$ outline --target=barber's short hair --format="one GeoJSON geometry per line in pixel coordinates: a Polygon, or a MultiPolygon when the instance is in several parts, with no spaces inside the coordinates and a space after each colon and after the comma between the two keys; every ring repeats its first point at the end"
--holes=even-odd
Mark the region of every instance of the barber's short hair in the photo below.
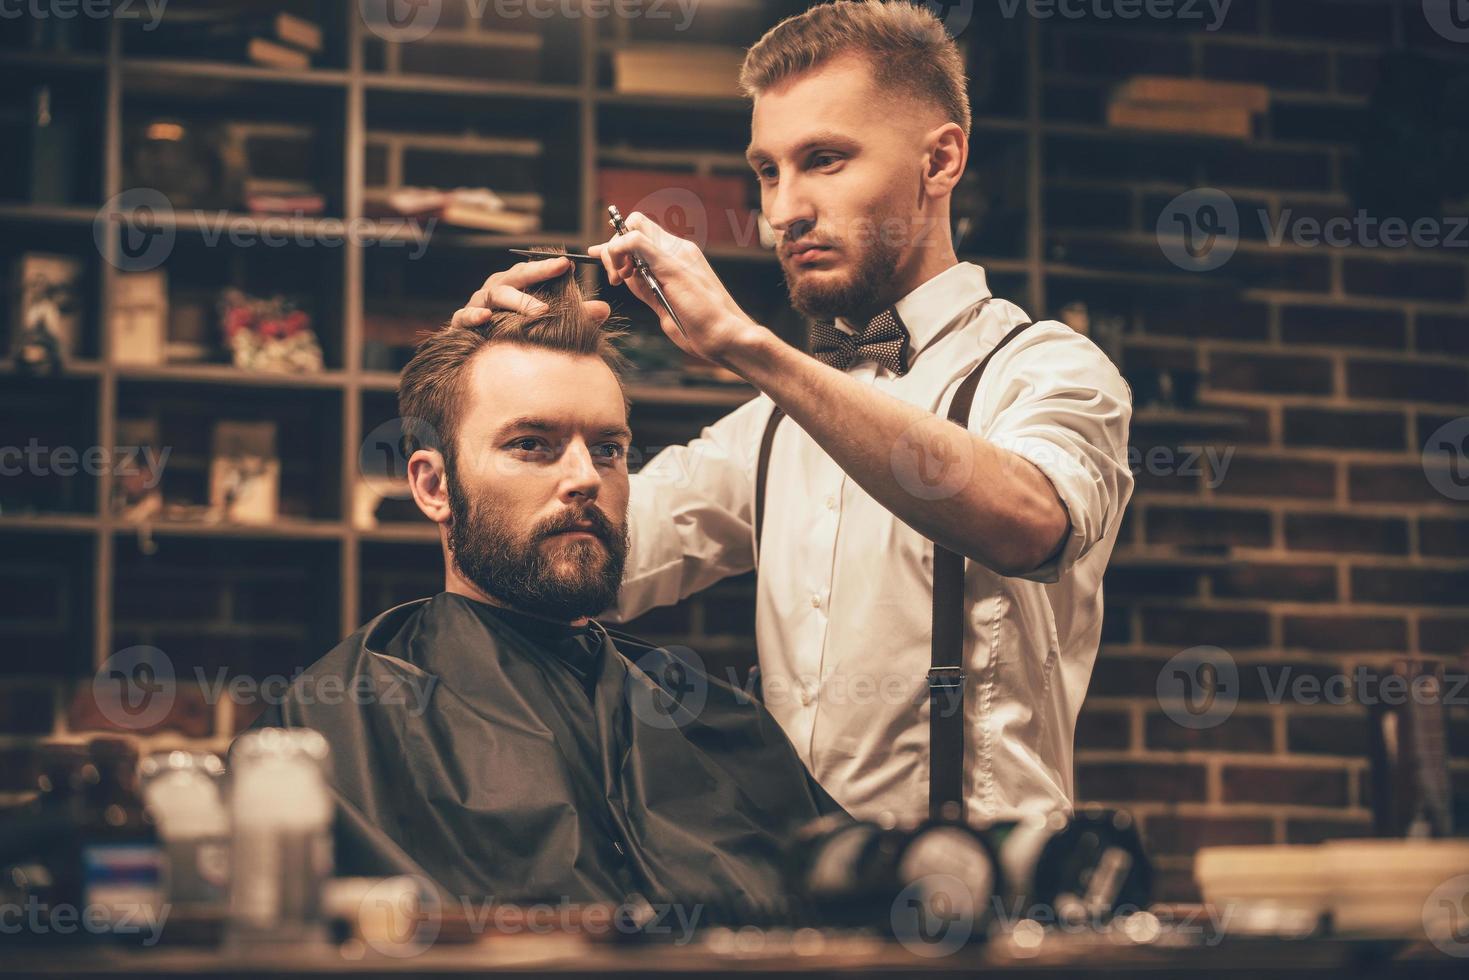
{"type": "MultiPolygon", "coordinates": [[[[416,448],[437,448],[452,469],[457,428],[467,400],[465,378],[474,355],[495,344],[512,344],[601,358],[621,384],[628,362],[615,343],[627,334],[610,319],[600,325],[587,315],[582,303],[595,294],[582,292],[573,271],[522,290],[545,303],[549,309],[538,315],[498,310],[484,323],[471,327],[447,325],[425,336],[401,374],[397,394],[405,456],[416,448]]],[[[546,250],[565,252],[563,248],[542,246],[546,250]]]]}
{"type": "Polygon", "coordinates": [[[814,6],[775,25],[747,53],[738,79],[742,90],[751,99],[787,78],[812,69],[838,55],[852,52],[866,55],[880,89],[906,96],[939,108],[949,120],[959,124],[968,138],[971,128],[971,113],[963,57],[942,23],[926,6],[904,0],[839,0],[814,6]]]}

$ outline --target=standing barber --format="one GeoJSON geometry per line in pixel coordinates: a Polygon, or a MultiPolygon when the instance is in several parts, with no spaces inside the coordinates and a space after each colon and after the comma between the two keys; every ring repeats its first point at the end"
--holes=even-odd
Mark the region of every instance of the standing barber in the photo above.
{"type": "MultiPolygon", "coordinates": [[[[756,633],[765,699],[812,773],[853,815],[915,819],[931,812],[982,819],[1071,805],[1073,732],[1101,638],[1102,578],[1133,483],[1126,459],[1131,396],[1116,369],[1094,344],[1055,320],[1028,325],[1020,308],[991,294],[983,268],[957,260],[949,233],[951,196],[967,164],[970,112],[961,57],[940,23],[922,5],[843,1],[814,7],[773,27],[747,54],[740,82],[753,101],[751,162],[795,309],[815,320],[810,354],[790,347],[739,309],[694,243],[673,237],[639,212],[628,216],[629,233],[592,247],[614,284],[623,283],[659,314],[663,331],[684,350],[733,370],[762,392],[686,445],[663,450],[631,482],[629,559],[616,614],[627,619],[759,566],[756,633]],[[685,337],[633,269],[634,251],[647,262],[688,331],[685,337]]],[[[567,270],[568,259],[523,264],[491,277],[455,320],[472,326],[494,308],[535,304],[516,287],[567,270]]]]}

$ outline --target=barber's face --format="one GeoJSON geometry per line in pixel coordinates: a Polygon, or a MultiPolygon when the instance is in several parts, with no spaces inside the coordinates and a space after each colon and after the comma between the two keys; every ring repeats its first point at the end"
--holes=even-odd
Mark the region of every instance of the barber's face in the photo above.
{"type": "Polygon", "coordinates": [[[489,595],[525,611],[567,621],[600,613],[616,599],[627,549],[626,512],[629,488],[626,455],[630,438],[622,392],[611,370],[596,356],[571,354],[501,343],[477,354],[469,372],[466,410],[461,417],[448,484],[451,553],[462,575],[489,595]]]}
{"type": "Polygon", "coordinates": [[[932,199],[919,193],[925,150],[923,137],[934,121],[926,109],[890,100],[877,90],[868,62],[862,56],[842,56],[761,93],[754,104],[749,160],[760,182],[763,212],[779,235],[778,253],[795,309],[817,319],[870,316],[899,297],[896,283],[917,249],[948,241],[932,199]],[[801,252],[810,243],[821,247],[801,252]]]}

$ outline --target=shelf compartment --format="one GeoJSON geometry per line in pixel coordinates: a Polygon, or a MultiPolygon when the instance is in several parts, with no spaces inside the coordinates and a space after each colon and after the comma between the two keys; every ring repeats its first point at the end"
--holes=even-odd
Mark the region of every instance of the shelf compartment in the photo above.
{"type": "Polygon", "coordinates": [[[10,522],[0,522],[0,588],[5,591],[7,614],[0,618],[0,645],[6,652],[0,660],[0,673],[7,677],[37,676],[82,677],[92,673],[93,652],[95,539],[91,534],[13,532],[10,522]]]}
{"type": "Polygon", "coordinates": [[[100,75],[90,72],[58,71],[43,63],[16,61],[0,58],[0,147],[0,201],[9,206],[29,204],[51,209],[92,205],[102,200],[102,153],[96,150],[100,135],[104,130],[104,91],[100,75]]]}
{"type": "MultiPolygon", "coordinates": [[[[580,110],[577,104],[556,98],[526,97],[497,97],[449,92],[428,100],[411,91],[377,88],[368,90],[366,102],[366,192],[370,200],[404,187],[485,187],[505,197],[514,210],[526,210],[526,202],[539,202],[540,228],[567,229],[579,227],[581,169],[580,110]]],[[[439,221],[434,231],[461,231],[439,221]]],[[[533,231],[517,235],[523,238],[543,233],[533,231]]]]}
{"type": "Polygon", "coordinates": [[[394,606],[416,599],[429,597],[444,591],[444,566],[441,549],[436,538],[425,537],[421,540],[364,540],[360,548],[359,594],[360,616],[363,622],[394,606]]]}
{"type": "Polygon", "coordinates": [[[330,541],[227,539],[181,536],[153,540],[148,550],[120,537],[114,551],[113,648],[151,644],[168,655],[179,682],[203,680],[212,684],[221,677],[281,675],[288,678],[318,660],[340,639],[337,596],[339,585],[339,545],[330,541]]]}
{"type": "Polygon", "coordinates": [[[96,431],[98,387],[95,378],[70,376],[40,377],[12,374],[0,380],[0,476],[0,514],[17,517],[51,514],[86,515],[96,514],[99,482],[110,470],[112,461],[99,445],[96,431]]]}
{"type": "MultiPolygon", "coordinates": [[[[279,520],[285,522],[297,519],[335,521],[341,517],[341,391],[317,388],[233,387],[223,399],[218,383],[183,378],[121,379],[118,386],[118,419],[156,421],[158,454],[168,450],[160,485],[166,504],[208,505],[209,499],[209,471],[214,423],[221,421],[273,421],[276,425],[276,454],[280,461],[279,520]]],[[[180,534],[195,525],[179,522],[180,534]]],[[[161,529],[165,522],[159,521],[153,527],[161,529]]]]}

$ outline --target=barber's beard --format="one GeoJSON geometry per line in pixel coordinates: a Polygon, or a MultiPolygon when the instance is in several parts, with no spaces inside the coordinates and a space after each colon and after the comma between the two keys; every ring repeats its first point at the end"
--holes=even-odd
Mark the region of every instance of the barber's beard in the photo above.
{"type": "Polygon", "coordinates": [[[899,298],[895,293],[899,262],[902,256],[901,246],[876,233],[859,247],[838,243],[844,263],[841,279],[834,279],[828,273],[798,269],[783,262],[783,270],[792,307],[811,319],[832,321],[841,316],[860,327],[869,318],[899,298]]]}
{"type": "Polygon", "coordinates": [[[620,587],[628,545],[627,527],[614,525],[595,505],[545,520],[522,534],[504,520],[495,520],[484,500],[470,501],[456,479],[448,479],[451,520],[449,539],[451,556],[461,575],[489,596],[515,609],[564,622],[599,614],[614,603],[620,587]],[[591,532],[598,539],[570,538],[545,542],[578,522],[592,522],[591,532]]]}

